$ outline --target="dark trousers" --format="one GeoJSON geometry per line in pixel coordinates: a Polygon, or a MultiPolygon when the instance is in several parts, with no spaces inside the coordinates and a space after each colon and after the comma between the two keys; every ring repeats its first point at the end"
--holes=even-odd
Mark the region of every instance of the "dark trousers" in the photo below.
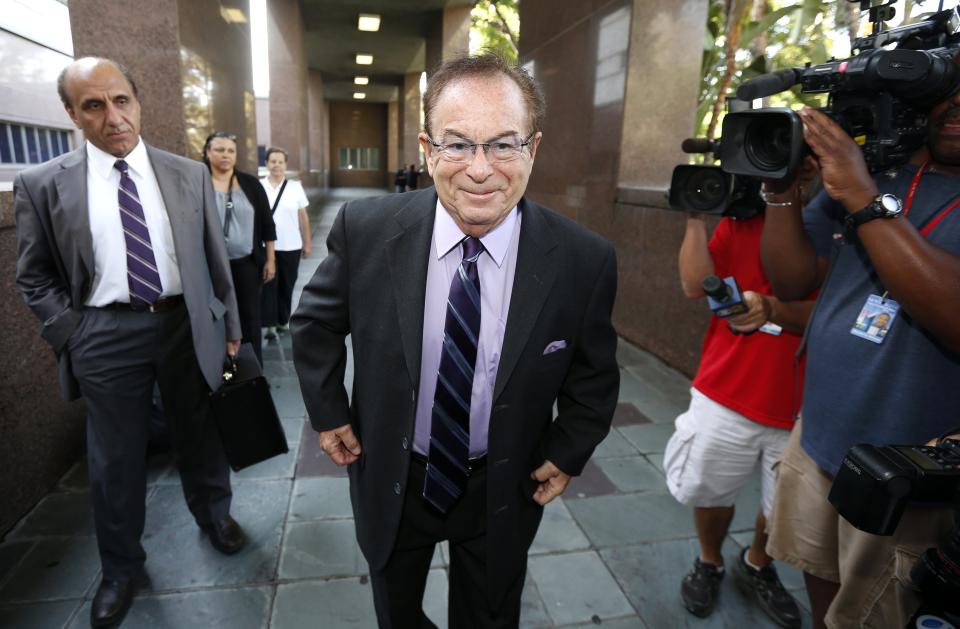
{"type": "Polygon", "coordinates": [[[172,310],[158,313],[92,308],[86,308],[80,324],[68,341],[74,373],[87,406],[87,446],[91,496],[104,579],[129,579],[137,576],[147,556],[140,542],[144,527],[146,482],[146,455],[150,435],[154,382],[159,386],[186,502],[198,525],[206,525],[228,516],[232,497],[228,464],[213,422],[207,419],[208,388],[196,359],[186,307],[182,305],[172,310]]]}
{"type": "Polygon", "coordinates": [[[252,256],[230,260],[231,271],[238,307],[238,313],[241,326],[242,342],[251,344],[258,359],[262,365],[261,330],[261,308],[262,270],[255,262],[252,256]]]}
{"type": "Polygon", "coordinates": [[[293,291],[297,279],[302,250],[292,251],[275,251],[276,269],[275,279],[263,285],[261,304],[262,323],[263,327],[282,325],[287,325],[291,314],[293,291]]]}
{"type": "Polygon", "coordinates": [[[448,621],[451,629],[478,628],[505,628],[518,626],[525,571],[513,583],[502,606],[497,609],[490,609],[486,572],[486,474],[484,469],[470,478],[466,493],[445,517],[424,501],[422,494],[426,466],[418,459],[412,460],[397,539],[391,556],[383,570],[370,574],[379,628],[384,629],[436,628],[422,611],[422,601],[429,569],[436,545],[440,541],[449,540],[450,551],[448,621]]]}

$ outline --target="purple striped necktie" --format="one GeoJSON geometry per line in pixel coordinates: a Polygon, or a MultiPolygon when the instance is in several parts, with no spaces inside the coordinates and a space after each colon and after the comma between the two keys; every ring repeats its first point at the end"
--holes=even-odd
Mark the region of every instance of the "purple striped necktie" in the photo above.
{"type": "Polygon", "coordinates": [[[119,209],[126,246],[127,276],[131,304],[150,305],[156,302],[162,292],[162,285],[151,243],[150,235],[135,183],[129,175],[129,166],[124,160],[118,159],[113,166],[120,171],[120,181],[118,193],[119,209]]]}
{"type": "Polygon", "coordinates": [[[463,259],[452,280],[448,298],[442,350],[432,411],[430,443],[426,476],[423,493],[424,498],[441,512],[447,513],[465,491],[469,475],[470,415],[471,399],[481,320],[480,282],[476,263],[484,248],[478,238],[468,237],[462,243],[463,259]]]}

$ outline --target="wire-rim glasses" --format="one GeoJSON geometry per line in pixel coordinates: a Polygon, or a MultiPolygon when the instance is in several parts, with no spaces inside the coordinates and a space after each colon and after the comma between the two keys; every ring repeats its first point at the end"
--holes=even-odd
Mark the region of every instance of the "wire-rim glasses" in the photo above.
{"type": "Polygon", "coordinates": [[[512,137],[508,136],[495,139],[487,143],[476,143],[463,139],[456,139],[450,142],[440,143],[436,142],[431,138],[427,138],[431,145],[435,147],[443,159],[450,162],[461,163],[472,160],[476,154],[477,147],[482,147],[488,161],[501,163],[515,160],[521,156],[524,147],[531,145],[535,132],[522,141],[516,136],[512,137]]]}

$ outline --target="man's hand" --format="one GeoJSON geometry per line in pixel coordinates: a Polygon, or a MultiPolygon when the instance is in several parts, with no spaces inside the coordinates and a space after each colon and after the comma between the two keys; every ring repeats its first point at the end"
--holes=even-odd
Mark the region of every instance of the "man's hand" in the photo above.
{"type": "Polygon", "coordinates": [[[322,450],[339,466],[344,466],[356,461],[361,453],[361,446],[349,423],[332,430],[319,432],[319,444],[322,450]]]}
{"type": "Polygon", "coordinates": [[[226,346],[226,351],[229,357],[236,357],[241,343],[241,339],[236,339],[227,341],[226,346]]]}
{"type": "Polygon", "coordinates": [[[547,459],[541,466],[532,472],[531,477],[540,483],[533,496],[534,501],[543,506],[558,496],[561,495],[566,488],[571,478],[570,476],[563,472],[547,459]]]}
{"type": "Polygon", "coordinates": [[[798,111],[804,126],[804,138],[817,158],[824,187],[830,197],[844,205],[848,212],[854,212],[868,205],[878,194],[876,185],[867,168],[861,149],[839,125],[823,113],[811,108],[805,108],[798,111]]]}
{"type": "Polygon", "coordinates": [[[753,332],[766,323],[769,319],[771,315],[772,309],[770,302],[765,296],[753,291],[743,291],[743,302],[748,308],[747,312],[731,317],[727,320],[731,329],[740,333],[748,333],[753,332]]]}

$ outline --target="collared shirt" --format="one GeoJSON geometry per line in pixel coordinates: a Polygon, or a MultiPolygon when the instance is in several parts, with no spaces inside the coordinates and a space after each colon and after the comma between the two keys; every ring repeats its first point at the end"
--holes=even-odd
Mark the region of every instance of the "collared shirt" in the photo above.
{"type": "Polygon", "coordinates": [[[303,244],[299,222],[300,210],[308,207],[309,203],[301,183],[295,180],[285,179],[287,183],[279,202],[275,203],[280,190],[283,185],[283,180],[277,187],[271,184],[268,177],[264,177],[260,181],[265,190],[271,209],[276,204],[276,209],[273,214],[277,237],[275,244],[275,251],[294,251],[302,249],[303,244]]]}
{"type": "MultiPolygon", "coordinates": [[[[471,397],[470,426],[470,458],[486,455],[489,422],[496,380],[515,274],[521,219],[518,209],[514,207],[501,224],[480,239],[484,249],[477,262],[481,288],[481,323],[476,366],[471,397]]],[[[441,356],[448,297],[453,278],[462,260],[463,251],[460,243],[466,236],[438,200],[436,207],[433,234],[427,272],[420,378],[415,424],[414,451],[428,455],[434,397],[441,356]]]]}
{"type": "MultiPolygon", "coordinates": [[[[86,306],[99,307],[116,302],[129,303],[130,297],[127,277],[126,244],[120,216],[118,196],[120,173],[114,166],[117,158],[86,142],[87,168],[87,206],[92,237],[95,269],[90,294],[85,302],[86,306]]],[[[182,294],[182,288],[169,218],[144,142],[139,141],[137,145],[124,159],[129,167],[128,172],[136,187],[150,235],[151,243],[163,289],[161,297],[182,294]]]]}

